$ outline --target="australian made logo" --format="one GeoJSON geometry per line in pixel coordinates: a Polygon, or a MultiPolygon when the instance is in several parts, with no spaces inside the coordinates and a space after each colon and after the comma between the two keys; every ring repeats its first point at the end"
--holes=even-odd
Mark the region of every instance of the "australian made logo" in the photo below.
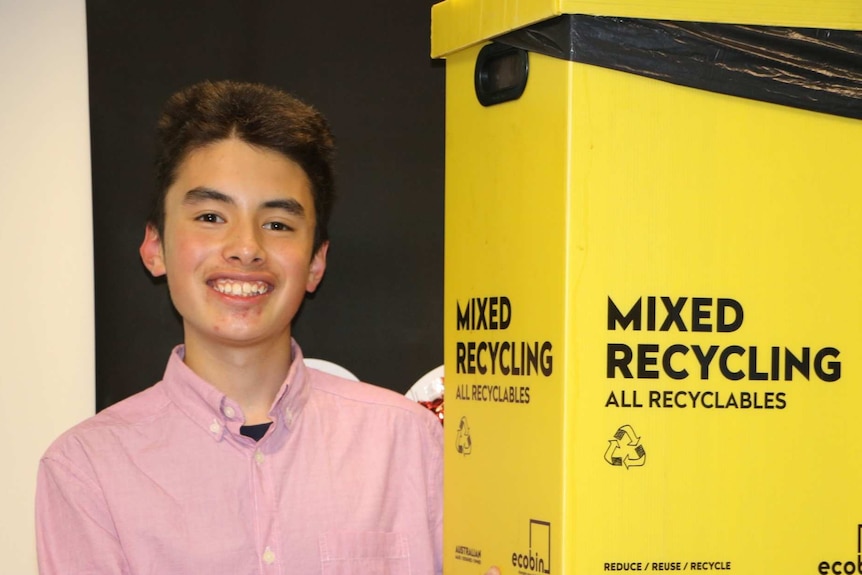
{"type": "Polygon", "coordinates": [[[644,465],[646,461],[646,453],[645,449],[641,443],[641,439],[630,425],[623,425],[617,430],[612,439],[608,440],[608,445],[604,457],[607,463],[614,466],[623,466],[627,469],[644,465]]]}
{"type": "Polygon", "coordinates": [[[471,547],[462,545],[457,545],[455,548],[455,559],[461,561],[472,563],[481,564],[482,553],[481,549],[471,547]]]}
{"type": "Polygon", "coordinates": [[[817,572],[821,575],[858,575],[862,574],[862,524],[857,525],[856,539],[857,547],[855,559],[820,561],[817,567],[817,572]]]}
{"type": "Polygon", "coordinates": [[[512,552],[512,567],[518,568],[518,574],[551,574],[551,526],[550,522],[533,519],[530,519],[529,528],[529,546],[526,552],[512,552]]]}

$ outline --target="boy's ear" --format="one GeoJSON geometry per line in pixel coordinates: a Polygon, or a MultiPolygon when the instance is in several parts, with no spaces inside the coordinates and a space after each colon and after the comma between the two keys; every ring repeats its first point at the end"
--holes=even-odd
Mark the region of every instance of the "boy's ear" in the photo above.
{"type": "Polygon", "coordinates": [[[307,282],[306,291],[312,293],[315,291],[323,278],[326,267],[326,259],[329,243],[328,241],[322,243],[312,258],[309,270],[309,274],[307,282]]]}
{"type": "Polygon", "coordinates": [[[146,225],[145,235],[139,250],[140,255],[143,262],[146,267],[154,277],[165,275],[166,271],[164,261],[164,255],[162,243],[159,233],[152,225],[146,225]]]}

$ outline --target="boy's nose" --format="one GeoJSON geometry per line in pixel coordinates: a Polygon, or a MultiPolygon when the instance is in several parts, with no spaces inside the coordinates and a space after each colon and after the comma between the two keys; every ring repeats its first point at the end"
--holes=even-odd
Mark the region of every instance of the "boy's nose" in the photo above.
{"type": "Polygon", "coordinates": [[[257,230],[250,226],[244,226],[233,229],[228,241],[225,246],[224,256],[227,260],[240,263],[246,265],[263,262],[265,253],[259,239],[257,230]]]}

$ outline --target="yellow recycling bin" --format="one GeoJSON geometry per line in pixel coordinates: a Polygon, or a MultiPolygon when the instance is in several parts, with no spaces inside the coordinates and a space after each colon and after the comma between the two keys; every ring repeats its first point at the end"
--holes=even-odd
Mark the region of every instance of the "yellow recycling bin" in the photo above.
{"type": "Polygon", "coordinates": [[[446,419],[444,573],[477,575],[493,564],[505,574],[595,575],[613,572],[709,571],[734,575],[860,573],[862,569],[862,54],[862,4],[832,0],[775,4],[740,2],[584,2],[447,0],[432,9],[432,55],[447,59],[445,318],[446,419]]]}

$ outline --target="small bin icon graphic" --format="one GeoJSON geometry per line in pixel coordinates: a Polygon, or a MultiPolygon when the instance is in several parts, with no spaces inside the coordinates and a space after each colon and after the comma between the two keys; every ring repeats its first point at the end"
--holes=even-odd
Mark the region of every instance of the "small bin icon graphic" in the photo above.
{"type": "Polygon", "coordinates": [[[855,2],[802,3],[542,2],[446,0],[432,9],[432,55],[447,59],[445,319],[446,406],[444,572],[448,575],[475,574],[497,564],[504,573],[587,575],[620,571],[710,571],[741,575],[771,573],[858,573],[862,567],[862,446],[859,442],[862,378],[862,5],[855,2]]]}

